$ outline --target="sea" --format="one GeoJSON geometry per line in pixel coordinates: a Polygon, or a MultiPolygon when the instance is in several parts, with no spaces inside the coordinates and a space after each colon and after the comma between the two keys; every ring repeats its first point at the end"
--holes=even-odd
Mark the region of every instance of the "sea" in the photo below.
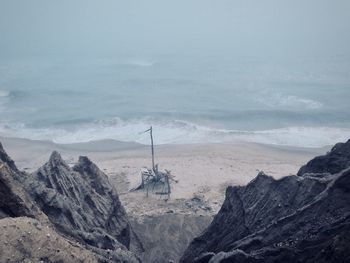
{"type": "Polygon", "coordinates": [[[222,143],[247,142],[302,147],[321,147],[350,139],[350,61],[341,57],[324,58],[306,57],[275,58],[247,56],[214,56],[160,55],[156,56],[55,57],[40,58],[36,57],[6,58],[0,60],[0,136],[52,141],[60,144],[84,142],[108,139],[146,144],[150,143],[149,134],[143,132],[152,126],[155,144],[222,143]]]}

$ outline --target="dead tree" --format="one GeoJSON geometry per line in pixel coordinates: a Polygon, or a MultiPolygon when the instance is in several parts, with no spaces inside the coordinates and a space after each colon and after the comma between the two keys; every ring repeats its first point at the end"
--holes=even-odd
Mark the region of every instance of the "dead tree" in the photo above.
{"type": "Polygon", "coordinates": [[[146,191],[146,196],[149,196],[149,192],[150,193],[157,195],[161,198],[166,197],[164,198],[170,199],[171,189],[170,180],[176,182],[177,182],[171,174],[169,170],[161,171],[158,168],[158,164],[155,164],[154,157],[154,152],[153,133],[152,126],[147,130],[142,133],[150,132],[151,143],[152,165],[152,169],[144,168],[141,172],[141,185],[134,190],[140,190],[142,189],[146,191]]]}

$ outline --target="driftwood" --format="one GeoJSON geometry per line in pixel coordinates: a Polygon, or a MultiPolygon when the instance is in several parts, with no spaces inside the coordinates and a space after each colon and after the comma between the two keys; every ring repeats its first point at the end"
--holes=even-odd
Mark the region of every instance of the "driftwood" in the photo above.
{"type": "Polygon", "coordinates": [[[138,187],[134,190],[140,190],[142,189],[146,191],[146,195],[147,197],[150,193],[153,194],[161,196],[167,196],[168,200],[170,198],[171,190],[171,186],[170,181],[177,182],[171,174],[169,170],[161,171],[158,170],[158,165],[156,165],[155,170],[151,169],[144,168],[141,172],[141,179],[142,181],[139,187],[138,187]]]}
{"type": "Polygon", "coordinates": [[[155,166],[154,157],[154,147],[153,142],[152,125],[149,129],[144,132],[150,132],[151,142],[152,164],[152,169],[145,168],[141,170],[141,183],[138,187],[132,190],[146,190],[146,197],[151,193],[159,196],[160,198],[166,196],[169,200],[171,192],[171,188],[170,181],[177,182],[171,174],[170,170],[159,171],[157,163],[155,166]]]}

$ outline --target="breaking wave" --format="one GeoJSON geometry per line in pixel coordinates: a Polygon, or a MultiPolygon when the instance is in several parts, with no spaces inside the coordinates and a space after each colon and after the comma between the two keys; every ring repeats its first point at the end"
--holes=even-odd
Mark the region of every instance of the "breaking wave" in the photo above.
{"type": "Polygon", "coordinates": [[[276,129],[252,131],[221,129],[214,128],[180,120],[155,122],[154,120],[145,118],[126,121],[115,117],[114,119],[82,124],[76,127],[62,128],[31,128],[21,124],[4,125],[0,126],[0,135],[4,136],[13,137],[25,138],[37,140],[49,140],[58,143],[76,143],[108,139],[127,142],[135,142],[143,144],[149,144],[149,136],[141,132],[153,125],[156,144],[173,144],[206,143],[253,142],[257,143],[301,147],[320,147],[333,144],[340,141],[344,141],[350,138],[350,129],[344,128],[320,127],[289,127],[276,129]]]}
{"type": "Polygon", "coordinates": [[[10,94],[10,92],[6,90],[0,90],[0,98],[3,97],[8,97],[10,94]]]}
{"type": "Polygon", "coordinates": [[[133,66],[144,67],[150,67],[154,65],[155,63],[155,62],[150,60],[134,59],[129,59],[125,61],[124,64],[133,66]]]}
{"type": "Polygon", "coordinates": [[[318,101],[306,98],[302,98],[297,96],[291,95],[283,95],[279,93],[278,93],[267,96],[263,96],[259,98],[255,99],[259,102],[271,108],[279,108],[298,109],[315,110],[319,109],[323,107],[322,103],[318,101]]]}

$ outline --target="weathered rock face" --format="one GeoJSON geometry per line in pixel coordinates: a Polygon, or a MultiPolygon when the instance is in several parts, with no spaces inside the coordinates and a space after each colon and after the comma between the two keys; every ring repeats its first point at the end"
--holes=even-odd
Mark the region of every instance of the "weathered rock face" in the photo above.
{"type": "Polygon", "coordinates": [[[142,247],[132,230],[129,223],[124,209],[114,189],[110,184],[106,175],[94,164],[86,157],[80,157],[78,163],[72,169],[68,166],[57,152],[53,152],[48,162],[34,173],[26,177],[22,177],[24,186],[27,191],[50,220],[55,226],[58,231],[77,240],[97,253],[109,258],[117,261],[121,258],[129,262],[133,262],[138,261],[129,250],[131,243],[138,249],[142,249],[142,247]]]}
{"type": "Polygon", "coordinates": [[[13,172],[19,174],[21,173],[17,168],[14,161],[8,156],[3,147],[1,143],[0,144],[0,160],[2,163],[7,165],[13,172]]]}
{"type": "Polygon", "coordinates": [[[39,209],[34,204],[16,179],[20,174],[14,162],[6,153],[0,142],[0,219],[6,217],[18,217],[23,216],[34,217],[39,214],[39,209]]]}
{"type": "Polygon", "coordinates": [[[302,166],[298,172],[298,175],[301,176],[307,173],[330,173],[332,174],[337,173],[349,167],[350,167],[350,139],[345,143],[339,143],[334,146],[330,152],[323,156],[319,156],[309,161],[306,165],[302,166]]]}
{"type": "MultiPolygon", "coordinates": [[[[322,173],[316,176],[308,173],[303,176],[289,176],[278,180],[261,173],[245,187],[229,187],[226,192],[226,199],[221,209],[205,232],[200,236],[194,239],[183,255],[181,262],[319,262],[348,262],[350,258],[350,168],[343,170],[337,174],[324,173],[323,168],[318,169],[314,166],[315,171],[322,173]]],[[[341,170],[345,162],[337,162],[334,158],[332,172],[341,170]]],[[[336,150],[339,158],[345,161],[347,151],[339,151],[336,146],[332,152],[336,150]]]]}
{"type": "Polygon", "coordinates": [[[71,168],[65,163],[57,152],[53,153],[49,161],[35,173],[29,175],[18,170],[14,162],[6,153],[0,143],[0,233],[2,240],[0,247],[0,262],[21,262],[28,260],[35,262],[139,262],[138,258],[128,249],[141,250],[142,246],[132,231],[124,210],[115,191],[104,174],[87,157],[80,157],[78,164],[71,168]]]}
{"type": "Polygon", "coordinates": [[[17,179],[27,175],[18,170],[14,162],[6,153],[0,142],[0,234],[1,238],[0,247],[0,262],[16,263],[19,262],[38,262],[42,261],[47,262],[101,262],[105,259],[79,245],[75,244],[56,233],[52,227],[49,220],[33,201],[17,179]]]}

